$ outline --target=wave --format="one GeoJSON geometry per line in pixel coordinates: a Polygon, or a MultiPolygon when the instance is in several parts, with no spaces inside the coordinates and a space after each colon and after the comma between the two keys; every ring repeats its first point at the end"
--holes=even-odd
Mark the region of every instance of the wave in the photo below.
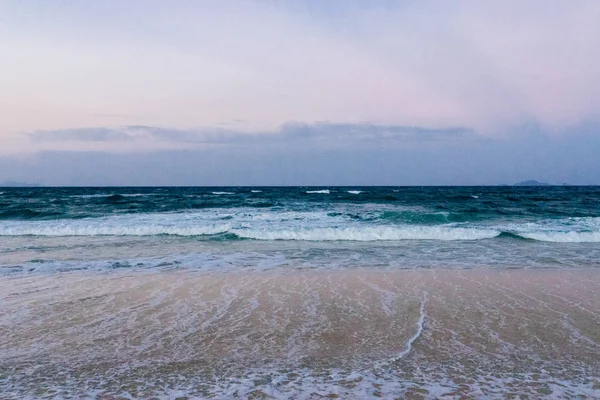
{"type": "Polygon", "coordinates": [[[121,194],[121,196],[126,197],[141,197],[154,196],[158,196],[162,194],[156,193],[124,193],[126,194],[121,194]]]}
{"type": "Polygon", "coordinates": [[[600,242],[600,217],[572,217],[560,219],[548,219],[532,223],[514,224],[503,226],[502,230],[525,239],[547,242],[560,243],[596,243],[600,242]]]}
{"type": "MultiPolygon", "coordinates": [[[[196,211],[153,213],[122,213],[109,216],[95,217],[91,214],[73,214],[68,218],[52,209],[39,210],[26,208],[0,211],[0,236],[146,236],[167,235],[190,236],[220,235],[219,239],[293,240],[312,241],[385,241],[408,240],[475,240],[492,238],[561,243],[600,243],[600,217],[585,217],[537,220],[529,222],[497,223],[483,219],[474,219],[467,214],[416,208],[377,205],[334,207],[323,209],[267,209],[277,205],[270,202],[249,203],[245,207],[229,208],[206,208],[196,211]]],[[[123,202],[123,195],[111,195],[109,202],[123,202]]]]}
{"type": "Polygon", "coordinates": [[[533,239],[528,239],[517,234],[510,232],[502,231],[497,237],[497,238],[508,239],[516,240],[533,241],[533,239]]]}
{"type": "Polygon", "coordinates": [[[187,236],[205,236],[231,234],[230,239],[278,240],[317,241],[363,241],[439,240],[444,241],[467,240],[477,240],[497,238],[531,240],[558,243],[600,243],[600,231],[584,232],[573,231],[559,232],[523,231],[519,232],[494,228],[459,227],[447,226],[421,226],[417,225],[395,226],[363,226],[271,229],[264,227],[256,229],[244,227],[234,227],[230,224],[159,224],[145,223],[121,224],[93,223],[76,223],[68,224],[60,223],[14,224],[10,226],[0,226],[0,236],[155,236],[164,235],[187,236]]]}
{"type": "Polygon", "coordinates": [[[307,194],[330,194],[330,190],[313,190],[311,191],[306,191],[307,194]]]}
{"type": "Polygon", "coordinates": [[[68,197],[75,198],[104,198],[110,196],[109,194],[89,194],[87,195],[71,195],[68,197]]]}
{"type": "Polygon", "coordinates": [[[241,213],[212,212],[173,214],[154,214],[119,216],[103,218],[87,218],[76,220],[28,221],[12,221],[0,225],[0,236],[148,236],[165,235],[194,236],[230,234],[242,239],[273,240],[338,241],[386,241],[416,239],[449,240],[473,240],[491,238],[501,233],[497,230],[459,227],[444,225],[425,226],[415,225],[373,225],[348,221],[344,215],[316,213],[281,212],[277,213],[249,213],[245,210],[241,213]]]}
{"type": "Polygon", "coordinates": [[[232,192],[226,192],[222,191],[218,191],[216,192],[211,192],[212,194],[217,195],[232,195],[236,193],[232,192]]]}
{"type": "Polygon", "coordinates": [[[109,203],[109,204],[125,202],[126,201],[126,197],[119,194],[116,194],[112,195],[105,197],[104,202],[109,203]]]}
{"type": "Polygon", "coordinates": [[[113,194],[109,194],[103,193],[105,194],[93,194],[75,195],[71,195],[67,197],[74,198],[82,198],[86,199],[101,198],[107,198],[105,199],[116,198],[121,199],[127,197],[142,197],[153,196],[157,196],[160,194],[152,193],[133,193],[113,194]]]}
{"type": "MultiPolygon", "coordinates": [[[[374,218],[389,222],[400,222],[410,224],[441,224],[451,222],[461,222],[466,220],[466,216],[459,214],[444,212],[429,212],[425,210],[421,211],[409,210],[403,210],[399,211],[385,211],[374,218]]],[[[373,219],[367,217],[368,218],[362,218],[366,220],[373,219]]]]}
{"type": "Polygon", "coordinates": [[[163,235],[194,236],[215,235],[223,233],[227,233],[231,229],[231,225],[178,226],[154,225],[150,224],[122,225],[75,225],[54,224],[47,226],[39,226],[5,227],[0,230],[0,236],[154,236],[163,235]]]}
{"type": "Polygon", "coordinates": [[[487,229],[417,226],[396,227],[379,226],[375,227],[320,228],[306,229],[272,230],[235,230],[231,232],[242,238],[265,240],[291,240],[314,241],[388,241],[411,240],[477,240],[493,238],[499,235],[499,231],[487,229]]]}
{"type": "Polygon", "coordinates": [[[17,220],[22,220],[39,219],[55,217],[61,214],[53,211],[40,211],[29,209],[16,209],[10,210],[0,211],[0,220],[8,220],[12,219],[17,220]]]}
{"type": "Polygon", "coordinates": [[[259,190],[251,190],[251,193],[260,193],[263,191],[259,190]]]}
{"type": "Polygon", "coordinates": [[[363,193],[363,191],[355,190],[351,190],[347,191],[347,193],[353,194],[357,194],[355,195],[363,193]]]}
{"type": "Polygon", "coordinates": [[[596,243],[600,242],[600,231],[590,232],[585,232],[569,231],[567,232],[522,232],[516,233],[517,236],[538,241],[560,243],[596,243]]]}

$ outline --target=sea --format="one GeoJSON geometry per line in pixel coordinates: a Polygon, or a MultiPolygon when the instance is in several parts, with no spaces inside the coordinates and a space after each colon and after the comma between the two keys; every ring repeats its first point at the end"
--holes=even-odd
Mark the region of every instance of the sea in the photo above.
{"type": "Polygon", "coordinates": [[[323,399],[406,398],[411,399],[516,398],[600,398],[600,186],[502,186],[498,187],[154,187],[0,188],[0,399],[204,399],[323,399]]]}

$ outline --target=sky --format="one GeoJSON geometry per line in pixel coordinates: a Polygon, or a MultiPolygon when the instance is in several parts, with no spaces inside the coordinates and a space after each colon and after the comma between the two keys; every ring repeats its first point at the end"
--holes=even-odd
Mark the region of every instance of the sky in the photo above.
{"type": "Polygon", "coordinates": [[[512,183],[530,178],[552,183],[600,184],[600,2],[595,0],[461,1],[256,0],[184,1],[134,0],[66,1],[0,0],[0,179],[54,185],[470,185],[512,183]]]}

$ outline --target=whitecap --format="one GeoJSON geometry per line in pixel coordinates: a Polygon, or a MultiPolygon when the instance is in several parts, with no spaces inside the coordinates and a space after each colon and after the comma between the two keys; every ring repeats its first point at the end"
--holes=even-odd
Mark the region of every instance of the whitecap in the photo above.
{"type": "Polygon", "coordinates": [[[232,195],[236,193],[231,192],[226,192],[218,191],[216,192],[211,192],[212,194],[217,195],[232,195]]]}
{"type": "Polygon", "coordinates": [[[401,227],[377,226],[375,227],[360,227],[328,228],[269,230],[235,229],[230,231],[240,237],[261,240],[291,240],[314,241],[387,241],[410,240],[476,240],[493,238],[499,235],[500,231],[490,229],[458,228],[434,226],[407,226],[401,227]]]}
{"type": "Polygon", "coordinates": [[[218,225],[214,224],[201,226],[187,225],[180,226],[172,225],[150,224],[113,225],[111,224],[53,224],[45,225],[35,224],[9,227],[5,227],[0,230],[0,236],[23,236],[27,235],[36,236],[152,236],[163,235],[194,236],[213,235],[229,231],[231,227],[228,225],[218,225]]]}
{"type": "Polygon", "coordinates": [[[101,198],[110,196],[110,194],[92,194],[88,195],[72,195],[68,197],[79,198],[101,198]]]}
{"type": "Polygon", "coordinates": [[[76,195],[72,195],[68,197],[77,198],[102,198],[111,196],[116,195],[126,197],[136,197],[151,196],[155,196],[159,194],[153,193],[123,193],[125,194],[116,193],[112,194],[108,193],[105,193],[101,194],[94,194],[76,195]]]}
{"type": "Polygon", "coordinates": [[[314,190],[312,191],[306,191],[307,194],[330,194],[330,190],[314,190]]]}
{"type": "Polygon", "coordinates": [[[361,191],[355,190],[346,191],[349,193],[352,194],[360,194],[363,192],[361,191]]]}
{"type": "Polygon", "coordinates": [[[501,230],[529,239],[546,242],[565,243],[596,243],[600,242],[600,217],[571,217],[573,218],[553,219],[543,220],[535,223],[515,224],[508,225],[504,227],[500,227],[501,230]]]}
{"type": "Polygon", "coordinates": [[[600,242],[600,231],[592,232],[586,232],[568,231],[566,232],[518,232],[517,235],[522,237],[539,241],[559,243],[596,243],[600,242]]]}

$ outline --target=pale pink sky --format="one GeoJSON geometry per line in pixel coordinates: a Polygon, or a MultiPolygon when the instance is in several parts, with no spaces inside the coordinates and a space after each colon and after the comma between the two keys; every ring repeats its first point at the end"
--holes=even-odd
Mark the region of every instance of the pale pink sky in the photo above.
{"type": "MultiPolygon", "coordinates": [[[[468,127],[486,135],[501,135],[506,128],[532,120],[551,131],[568,132],[568,127],[600,118],[600,0],[465,1],[407,1],[375,2],[306,0],[298,2],[272,1],[73,1],[65,2],[6,0],[0,3],[0,154],[14,154],[45,149],[86,149],[87,143],[32,142],[28,133],[47,130],[140,125],[182,128],[224,127],[244,132],[273,131],[287,121],[351,123],[367,122],[436,128],[452,126],[468,127]]],[[[141,143],[96,144],[98,150],[143,150],[141,143]]]]}

